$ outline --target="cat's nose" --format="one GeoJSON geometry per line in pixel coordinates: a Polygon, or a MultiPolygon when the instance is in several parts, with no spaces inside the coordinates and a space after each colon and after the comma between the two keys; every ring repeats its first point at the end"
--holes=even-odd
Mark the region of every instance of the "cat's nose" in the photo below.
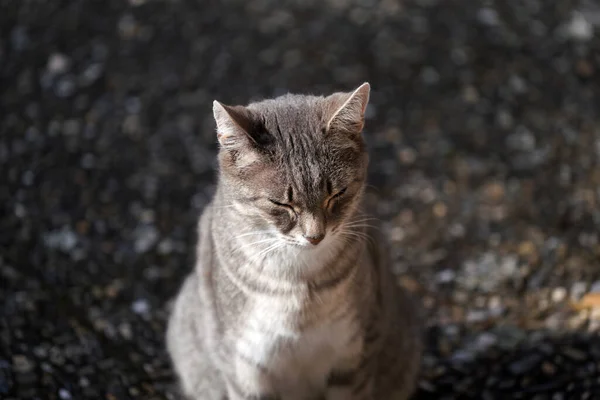
{"type": "Polygon", "coordinates": [[[304,236],[304,237],[307,241],[313,245],[317,245],[324,239],[325,235],[323,234],[317,234],[319,235],[308,236],[304,236]]]}

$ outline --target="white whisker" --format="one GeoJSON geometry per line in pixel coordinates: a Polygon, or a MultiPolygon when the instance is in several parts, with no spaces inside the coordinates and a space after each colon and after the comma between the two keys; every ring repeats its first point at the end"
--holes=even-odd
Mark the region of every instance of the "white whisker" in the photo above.
{"type": "Polygon", "coordinates": [[[279,241],[279,239],[275,238],[266,238],[268,239],[259,240],[254,242],[242,244],[237,248],[245,248],[256,245],[264,243],[271,243],[279,241]]]}
{"type": "Polygon", "coordinates": [[[260,230],[258,231],[254,231],[241,234],[234,237],[234,239],[236,239],[247,236],[255,235],[272,233],[272,231],[268,230],[260,230]]]}

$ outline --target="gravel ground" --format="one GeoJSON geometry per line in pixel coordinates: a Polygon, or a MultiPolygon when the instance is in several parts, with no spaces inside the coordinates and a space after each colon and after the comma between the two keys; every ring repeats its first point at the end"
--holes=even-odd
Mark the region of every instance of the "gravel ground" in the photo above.
{"type": "Polygon", "coordinates": [[[367,79],[373,86],[366,135],[373,154],[369,199],[394,244],[394,260],[400,283],[423,299],[429,325],[423,375],[416,399],[486,399],[505,398],[566,399],[600,398],[600,240],[600,2],[523,0],[457,1],[332,0],[322,1],[228,0],[224,1],[132,0],[77,1],[1,0],[0,15],[0,399],[168,399],[173,379],[163,342],[168,303],[192,265],[195,220],[214,189],[215,137],[210,105],[214,97],[230,104],[292,91],[316,93],[350,89],[367,79]]]}

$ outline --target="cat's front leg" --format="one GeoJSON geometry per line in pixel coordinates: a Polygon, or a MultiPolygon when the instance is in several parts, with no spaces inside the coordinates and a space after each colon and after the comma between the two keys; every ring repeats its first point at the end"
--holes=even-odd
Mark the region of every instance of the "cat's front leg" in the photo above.
{"type": "Polygon", "coordinates": [[[373,376],[366,370],[354,370],[350,371],[333,371],[328,380],[327,393],[327,400],[373,400],[373,376]]]}
{"type": "Polygon", "coordinates": [[[358,338],[350,342],[347,347],[347,353],[337,361],[327,379],[327,400],[372,400],[373,381],[369,366],[369,359],[364,359],[362,338],[358,338]]]}
{"type": "Polygon", "coordinates": [[[264,367],[253,361],[239,355],[235,356],[234,367],[234,373],[230,376],[226,377],[227,397],[228,400],[280,400],[274,390],[271,379],[268,372],[264,367]]]}

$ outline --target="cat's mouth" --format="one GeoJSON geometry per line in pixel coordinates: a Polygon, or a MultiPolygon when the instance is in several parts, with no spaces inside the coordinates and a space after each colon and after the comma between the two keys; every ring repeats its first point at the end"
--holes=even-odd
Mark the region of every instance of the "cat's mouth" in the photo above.
{"type": "Polygon", "coordinates": [[[300,248],[308,250],[321,248],[326,246],[327,238],[326,236],[317,241],[308,239],[303,237],[297,238],[287,239],[287,242],[291,245],[297,248],[300,248]]]}

